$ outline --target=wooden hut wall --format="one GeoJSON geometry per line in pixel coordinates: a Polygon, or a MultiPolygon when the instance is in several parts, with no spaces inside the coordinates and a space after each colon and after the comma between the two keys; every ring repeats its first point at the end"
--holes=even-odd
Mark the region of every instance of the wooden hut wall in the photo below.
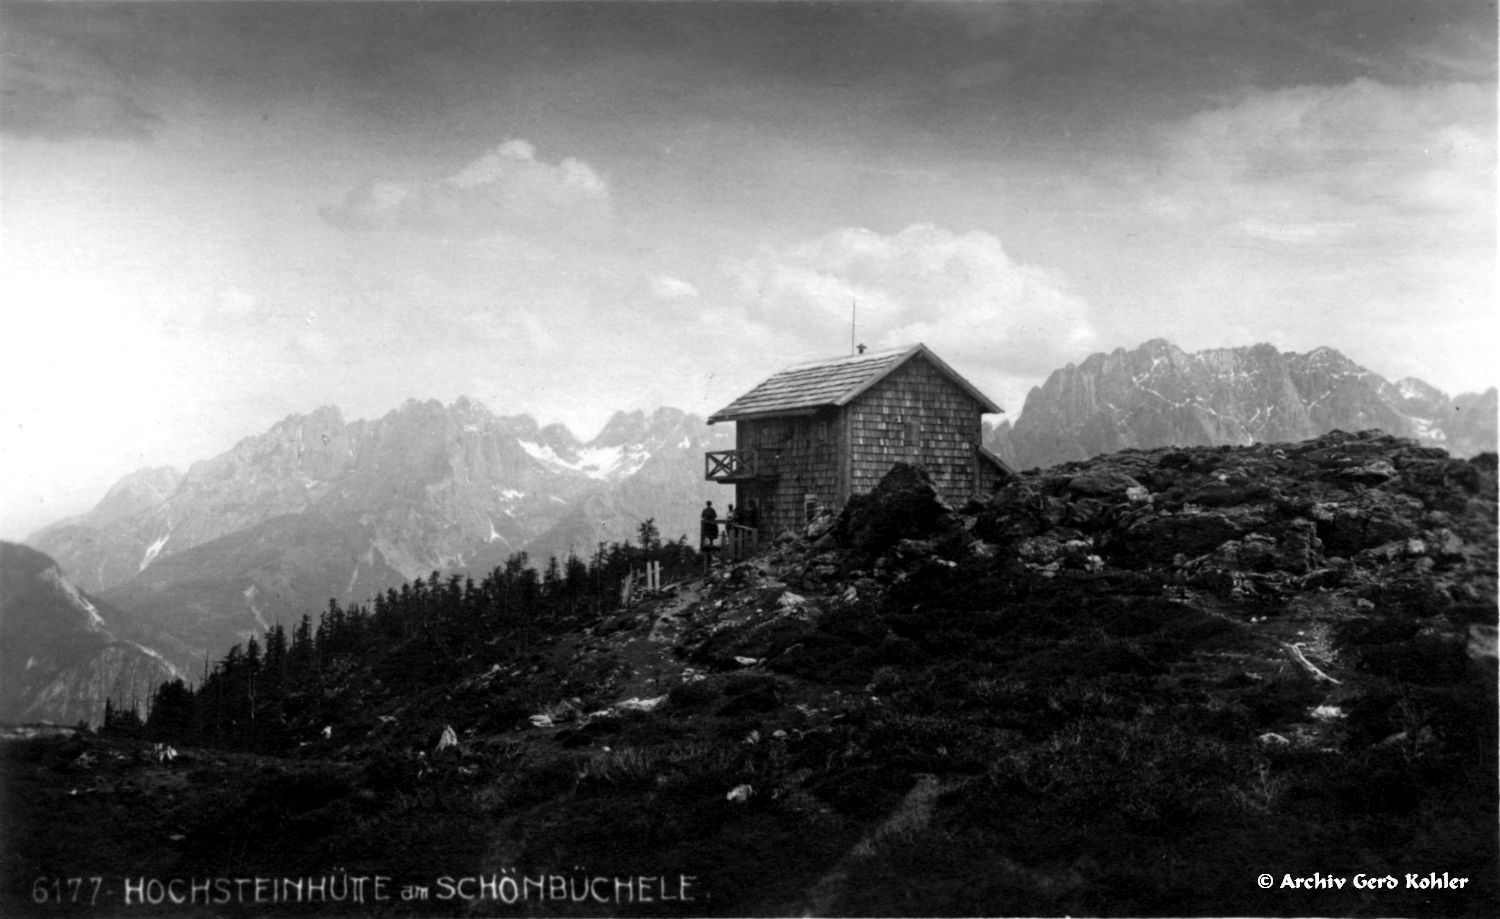
{"type": "Polygon", "coordinates": [[[916,356],[856,399],[848,408],[851,445],[850,486],[854,494],[871,491],[896,461],[920,463],[928,469],[945,500],[959,504],[977,490],[975,446],[980,436],[981,405],[927,360],[916,356]]]}
{"type": "Polygon", "coordinates": [[[990,462],[978,458],[976,450],[976,460],[978,473],[979,493],[983,495],[988,495],[1005,484],[1006,476],[990,462]]]}
{"type": "Polygon", "coordinates": [[[802,527],[806,521],[806,501],[810,494],[819,506],[836,510],[841,503],[839,493],[840,426],[837,411],[830,409],[811,416],[795,416],[739,421],[736,426],[737,449],[758,451],[761,471],[777,473],[775,478],[742,483],[736,488],[736,506],[744,507],[754,502],[759,506],[762,529],[769,534],[802,527]]]}

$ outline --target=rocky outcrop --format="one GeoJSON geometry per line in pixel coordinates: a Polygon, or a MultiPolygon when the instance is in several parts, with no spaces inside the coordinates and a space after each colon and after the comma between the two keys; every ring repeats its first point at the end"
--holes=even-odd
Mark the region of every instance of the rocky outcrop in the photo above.
{"type": "Polygon", "coordinates": [[[1306,354],[1284,353],[1267,344],[1188,353],[1159,338],[1130,351],[1119,349],[1058,370],[1029,394],[1018,420],[992,430],[987,445],[1015,468],[1043,467],[1125,449],[1297,441],[1337,430],[1381,429],[1462,456],[1496,450],[1496,390],[1451,398],[1420,380],[1406,379],[1394,385],[1331,348],[1320,348],[1306,354]]]}
{"type": "Polygon", "coordinates": [[[1493,454],[1459,462],[1440,449],[1371,431],[1358,434],[1335,432],[1301,443],[1177,450],[1127,451],[1018,478],[1001,490],[975,521],[973,534],[1015,554],[1020,567],[1048,577],[1091,566],[1155,572],[1170,583],[1241,597],[1284,600],[1304,590],[1348,585],[1354,599],[1392,603],[1391,584],[1420,573],[1424,603],[1433,608],[1478,603],[1494,595],[1494,529],[1483,509],[1494,504],[1493,454]]]}
{"type": "MultiPolygon", "coordinates": [[[[1443,450],[1376,431],[1334,432],[1304,442],[1126,451],[1017,476],[988,501],[953,510],[940,505],[920,468],[897,466],[872,495],[850,503],[841,517],[777,545],[760,567],[803,596],[799,608],[852,611],[839,625],[861,635],[871,627],[854,610],[932,607],[931,622],[942,623],[949,604],[993,606],[1003,620],[1009,605],[1035,603],[1080,610],[1079,622],[1057,619],[1058,635],[1071,635],[1104,604],[1161,603],[1222,623],[1238,623],[1265,645],[1267,674],[1290,664],[1339,686],[1351,671],[1447,687],[1468,679],[1493,679],[1496,594],[1496,455],[1457,460],[1443,450]]],[[[773,661],[801,643],[788,668],[826,641],[804,626],[793,628],[777,621],[737,634],[706,625],[705,661],[751,657],[773,661]]],[[[891,637],[875,650],[900,660],[901,641],[891,637]]],[[[1352,704],[1365,690],[1341,686],[1339,699],[1352,704]]],[[[722,580],[734,588],[738,568],[722,580]]]]}
{"type": "Polygon", "coordinates": [[[860,560],[872,560],[904,540],[929,540],[955,534],[959,529],[957,516],[943,500],[932,478],[922,467],[906,463],[896,463],[869,494],[855,496],[847,502],[832,529],[833,539],[850,550],[860,560]]]}

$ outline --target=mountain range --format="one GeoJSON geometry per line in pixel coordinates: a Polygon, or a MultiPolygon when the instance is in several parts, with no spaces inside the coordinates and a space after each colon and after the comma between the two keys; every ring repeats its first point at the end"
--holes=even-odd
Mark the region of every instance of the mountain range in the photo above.
{"type": "Polygon", "coordinates": [[[595,439],[580,442],[564,425],[540,426],[530,415],[499,416],[463,397],[451,405],[413,400],[378,420],[346,422],[334,406],[291,417],[180,474],[171,468],[144,469],[121,480],[89,513],[62,521],[31,536],[29,544],[53,557],[75,583],[133,614],[133,634],[185,668],[280,621],[288,625],[334,600],[353,603],[432,571],[486,572],[522,550],[540,565],[550,556],[590,555],[599,542],[627,539],[650,517],[667,539],[692,531],[702,502],[720,495],[718,487],[702,480],[702,453],[731,444],[732,434],[676,409],[616,414],[595,439]]]}
{"type": "Polygon", "coordinates": [[[1332,431],[1377,429],[1445,449],[1459,458],[1497,449],[1497,389],[1450,397],[1420,379],[1408,378],[1392,383],[1326,346],[1303,354],[1279,351],[1269,344],[1188,353],[1163,339],[1153,339],[1135,349],[1093,354],[1081,363],[1055,370],[1041,387],[1031,389],[1018,419],[989,429],[986,445],[1017,469],[1042,468],[1125,449],[1299,441],[1332,431]]]}

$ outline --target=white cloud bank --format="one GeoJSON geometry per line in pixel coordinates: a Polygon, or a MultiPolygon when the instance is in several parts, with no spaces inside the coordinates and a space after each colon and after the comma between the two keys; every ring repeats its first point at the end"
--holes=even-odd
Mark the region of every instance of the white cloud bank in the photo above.
{"type": "Polygon", "coordinates": [[[476,237],[507,231],[529,234],[564,229],[587,232],[601,230],[612,218],[611,193],[608,181],[585,161],[570,156],[553,165],[538,159],[533,145],[524,140],[511,138],[444,178],[415,182],[398,182],[370,179],[350,190],[339,205],[322,208],[322,216],[333,225],[356,230],[403,230],[438,236],[476,237]]]}
{"type": "Polygon", "coordinates": [[[1466,82],[1403,87],[1362,79],[1347,84],[1256,91],[1163,129],[1161,155],[1141,176],[1144,209],[1183,237],[1198,241],[1198,265],[1178,264],[1167,310],[1184,317],[1209,304],[1191,347],[1271,340],[1285,349],[1337,346],[1388,376],[1419,375],[1447,388],[1480,388],[1493,384],[1493,307],[1496,281],[1495,114],[1494,88],[1466,82]]]}
{"type": "Polygon", "coordinates": [[[1097,339],[1087,304],[1056,275],[1043,268],[1014,261],[996,236],[978,230],[960,234],[929,224],[916,224],[890,236],[855,227],[842,229],[783,250],[767,248],[733,267],[743,294],[750,298],[750,319],[770,327],[792,330],[817,353],[838,354],[848,347],[852,305],[857,304],[857,338],[872,347],[889,347],[924,342],[1015,412],[1028,385],[1055,368],[1090,352],[1097,339]]]}
{"type": "Polygon", "coordinates": [[[1493,228],[1495,159],[1493,91],[1472,83],[1399,88],[1364,79],[1341,86],[1308,86],[1254,94],[1175,124],[1165,133],[1166,172],[1172,179],[1153,201],[1157,215],[1180,219],[1209,218],[1247,236],[1282,242],[1341,239],[1381,231],[1410,232],[1411,221],[1437,217],[1451,229],[1471,234],[1493,228]]]}

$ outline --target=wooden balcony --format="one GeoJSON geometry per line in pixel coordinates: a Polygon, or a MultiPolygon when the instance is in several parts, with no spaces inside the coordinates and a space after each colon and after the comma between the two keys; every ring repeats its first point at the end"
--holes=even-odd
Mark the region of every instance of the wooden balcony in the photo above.
{"type": "Polygon", "coordinates": [[[705,453],[705,480],[721,483],[733,483],[778,478],[775,454],[765,453],[755,450],[725,450],[705,453]]]}

